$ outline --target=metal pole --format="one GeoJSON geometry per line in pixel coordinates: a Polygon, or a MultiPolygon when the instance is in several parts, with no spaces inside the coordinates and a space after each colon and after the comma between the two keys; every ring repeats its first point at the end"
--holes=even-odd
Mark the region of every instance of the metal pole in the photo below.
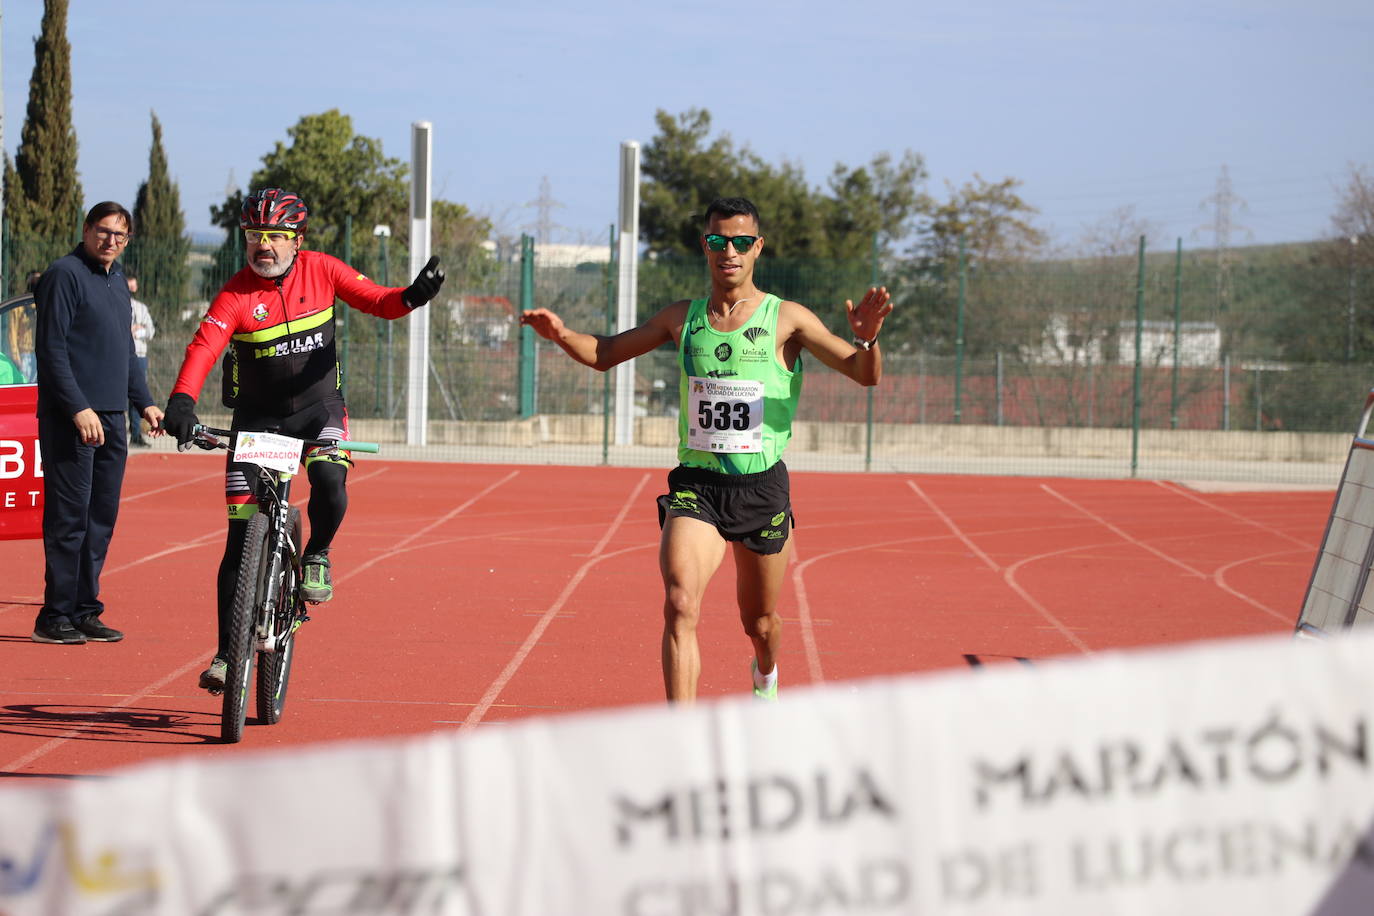
{"type": "Polygon", "coordinates": [[[1346,361],[1350,362],[1354,360],[1355,320],[1355,254],[1358,237],[1353,235],[1350,239],[1348,281],[1347,337],[1346,361]]]}
{"type": "MultiPolygon", "coordinates": [[[[613,336],[617,310],[616,278],[618,270],[616,227],[613,223],[609,228],[609,255],[606,279],[607,289],[607,304],[605,330],[607,336],[613,336]]],[[[603,373],[603,400],[602,465],[609,465],[609,446],[611,434],[611,373],[603,373]]]]}
{"type": "Polygon", "coordinates": [[[1004,384],[1004,366],[1002,350],[997,350],[995,362],[996,376],[995,382],[996,386],[995,396],[996,410],[996,426],[1004,426],[1004,400],[1003,396],[1004,384]]]}
{"type": "MultiPolygon", "coordinates": [[[[432,199],[431,194],[432,124],[421,121],[412,125],[412,174],[409,212],[410,220],[410,275],[417,275],[427,262],[431,252],[431,233],[432,199]]],[[[409,345],[407,375],[407,411],[406,444],[424,446],[427,442],[429,340],[429,317],[433,306],[414,309],[409,317],[409,345]]]]}
{"type": "Polygon", "coordinates": [[[1230,388],[1230,356],[1228,354],[1223,357],[1223,387],[1222,430],[1229,431],[1230,425],[1230,399],[1231,395],[1230,388]]]}
{"type": "Polygon", "coordinates": [[[1145,250],[1146,238],[1142,235],[1139,240],[1138,259],[1138,272],[1136,292],[1135,350],[1134,357],[1132,429],[1130,469],[1132,477],[1136,476],[1138,467],[1139,447],[1139,439],[1143,401],[1142,387],[1143,365],[1142,361],[1145,269],[1145,250]]]}
{"type": "MultiPolygon", "coordinates": [[[[636,140],[622,141],[620,148],[619,193],[618,320],[617,331],[623,332],[635,326],[637,312],[637,277],[639,222],[640,145],[636,140]]],[[[634,384],[634,359],[615,366],[616,411],[616,441],[620,446],[633,444],[635,399],[634,384]]]]}
{"type": "Polygon", "coordinates": [[[1181,324],[1181,283],[1182,241],[1180,236],[1177,240],[1175,269],[1174,304],[1173,365],[1171,399],[1171,427],[1176,430],[1179,425],[1179,386],[1181,367],[1181,350],[1180,346],[1181,324]]]}
{"type": "Polygon", "coordinates": [[[961,235],[959,242],[958,267],[958,290],[955,346],[956,352],[954,406],[954,423],[960,424],[962,419],[962,381],[964,348],[966,289],[966,239],[961,235]]]}

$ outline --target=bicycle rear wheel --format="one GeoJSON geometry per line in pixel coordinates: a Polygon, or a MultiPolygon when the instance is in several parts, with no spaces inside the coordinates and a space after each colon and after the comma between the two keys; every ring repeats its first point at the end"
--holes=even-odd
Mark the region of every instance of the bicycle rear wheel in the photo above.
{"type": "Polygon", "coordinates": [[[275,652],[259,652],[257,658],[256,706],[259,719],[266,724],[277,724],[283,714],[294,651],[295,632],[302,607],[299,578],[302,528],[301,514],[298,508],[290,507],[288,511],[288,529],[291,535],[291,545],[281,544],[279,548],[281,552],[279,594],[279,605],[273,625],[280,634],[275,652]]]}
{"type": "Polygon", "coordinates": [[[254,651],[252,631],[270,560],[266,547],[268,535],[268,520],[260,513],[252,516],[248,522],[244,545],[239,564],[232,607],[226,660],[228,668],[222,702],[221,738],[226,744],[241,741],[246,716],[247,698],[254,651]]]}

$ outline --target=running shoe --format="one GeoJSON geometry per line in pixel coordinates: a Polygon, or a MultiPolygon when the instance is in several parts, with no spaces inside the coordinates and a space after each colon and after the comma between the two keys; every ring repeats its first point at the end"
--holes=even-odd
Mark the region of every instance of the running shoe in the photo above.
{"type": "Polygon", "coordinates": [[[223,692],[227,677],[227,661],[217,655],[212,661],[208,669],[200,674],[199,687],[217,695],[223,692]]]}
{"type": "Polygon", "coordinates": [[[329,601],[332,597],[332,581],[330,573],[330,561],[326,552],[308,554],[303,557],[303,571],[302,596],[308,601],[316,603],[329,601]]]}
{"type": "Polygon", "coordinates": [[[777,680],[775,677],[770,688],[764,689],[757,686],[758,682],[761,678],[758,674],[757,664],[757,660],[751,660],[751,682],[754,684],[753,689],[754,696],[760,700],[769,701],[776,701],[778,698],[778,691],[777,680]]]}

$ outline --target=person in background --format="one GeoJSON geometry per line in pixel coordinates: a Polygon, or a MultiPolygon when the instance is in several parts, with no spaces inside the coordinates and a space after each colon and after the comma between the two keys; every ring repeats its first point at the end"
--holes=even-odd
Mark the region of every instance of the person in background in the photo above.
{"type": "Polygon", "coordinates": [[[692,702],[696,696],[701,663],[696,632],[706,587],[730,549],[737,569],[736,593],[740,622],[752,644],[751,675],[755,697],[776,700],[781,621],[776,607],[790,553],[793,518],[787,469],[780,458],[789,439],[801,389],[803,351],[864,387],[878,384],[883,370],[877,338],[892,305],[886,288],[870,288],[859,304],[844,303],[853,343],[836,336],[807,307],[757,289],[753,272],[764,245],[758,210],[747,198],[718,198],[706,208],[700,242],[711,280],[709,297],[669,304],[639,326],[610,337],[576,332],[548,309],[524,311],[520,321],[585,365],[603,371],[671,342],[679,349],[679,466],[668,474],[668,492],[657,499],[661,534],[659,561],[664,590],[661,660],[668,702],[692,702]]]}
{"type": "Polygon", "coordinates": [[[120,641],[125,635],[104,623],[99,579],[114,530],[127,455],[125,419],[128,403],[133,401],[154,436],[162,434],[162,411],[154,405],[134,352],[130,298],[119,258],[132,232],[132,216],[122,205],[108,200],[93,206],[84,219],[81,243],[46,269],[36,287],[37,419],[45,485],[43,524],[45,591],[32,636],[34,642],[53,644],[120,641]]]}
{"type": "MultiPolygon", "coordinates": [[[[148,357],[148,342],[156,335],[156,328],[147,305],[135,297],[138,291],[138,277],[131,271],[126,270],[125,274],[131,298],[132,320],[131,330],[137,359],[143,376],[147,377],[148,357]]],[[[129,443],[131,447],[148,448],[150,444],[142,431],[141,418],[133,401],[129,402],[129,443]]]]}

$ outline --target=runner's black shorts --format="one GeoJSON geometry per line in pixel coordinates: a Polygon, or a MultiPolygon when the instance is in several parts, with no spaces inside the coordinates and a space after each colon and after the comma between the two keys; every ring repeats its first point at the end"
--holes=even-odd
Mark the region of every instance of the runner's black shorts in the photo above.
{"type": "Polygon", "coordinates": [[[790,500],[790,483],[785,463],[779,461],[765,471],[746,475],[729,475],[706,469],[678,466],[668,474],[668,492],[657,499],[660,528],[671,517],[686,517],[699,519],[713,525],[726,541],[741,542],[747,549],[764,556],[781,552],[795,523],[790,500]]]}

